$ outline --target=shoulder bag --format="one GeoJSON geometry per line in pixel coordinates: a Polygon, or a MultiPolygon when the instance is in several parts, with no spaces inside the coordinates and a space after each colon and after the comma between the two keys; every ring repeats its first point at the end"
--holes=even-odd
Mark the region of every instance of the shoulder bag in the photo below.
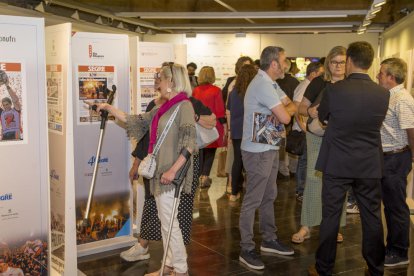
{"type": "Polygon", "coordinates": [[[161,146],[161,145],[165,139],[168,132],[178,112],[180,105],[178,105],[175,110],[174,112],[170,117],[168,121],[166,126],[163,131],[155,146],[154,151],[146,156],[141,162],[138,168],[138,174],[148,179],[152,179],[154,176],[156,168],[156,162],[155,158],[161,146]]]}

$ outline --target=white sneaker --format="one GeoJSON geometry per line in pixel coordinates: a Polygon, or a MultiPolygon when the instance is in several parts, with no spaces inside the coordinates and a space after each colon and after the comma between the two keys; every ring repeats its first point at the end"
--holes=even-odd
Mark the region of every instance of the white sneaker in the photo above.
{"type": "Polygon", "coordinates": [[[148,252],[148,248],[145,248],[140,245],[141,244],[137,242],[136,244],[129,249],[125,251],[121,252],[120,257],[126,261],[131,262],[142,260],[145,260],[150,258],[150,254],[148,252]]]}
{"type": "Polygon", "coordinates": [[[356,203],[347,203],[346,213],[349,214],[360,214],[359,209],[356,203]]]}

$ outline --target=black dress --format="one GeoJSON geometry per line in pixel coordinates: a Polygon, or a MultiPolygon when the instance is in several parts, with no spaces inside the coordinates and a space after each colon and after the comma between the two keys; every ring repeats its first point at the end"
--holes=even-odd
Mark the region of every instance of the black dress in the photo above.
{"type": "MultiPolygon", "coordinates": [[[[181,193],[177,216],[183,239],[185,245],[189,244],[191,235],[191,230],[193,214],[193,205],[195,193],[199,184],[199,161],[198,152],[192,156],[194,164],[194,169],[192,186],[190,194],[181,193]]],[[[161,226],[158,214],[156,203],[154,196],[150,194],[149,184],[149,180],[144,178],[145,194],[145,198],[141,223],[140,234],[140,238],[147,240],[162,240],[161,231],[161,226]]],[[[149,132],[139,142],[132,154],[133,156],[142,160],[147,155],[149,143],[149,132]]],[[[198,116],[203,115],[211,115],[210,109],[202,104],[200,101],[191,97],[190,99],[193,105],[195,112],[198,116]]],[[[147,107],[146,112],[148,112],[155,107],[155,102],[151,101],[147,107]]]]}

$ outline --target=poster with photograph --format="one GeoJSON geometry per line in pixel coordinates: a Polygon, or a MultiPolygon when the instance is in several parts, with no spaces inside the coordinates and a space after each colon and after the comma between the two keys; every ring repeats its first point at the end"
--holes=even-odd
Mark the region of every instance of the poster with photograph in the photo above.
{"type": "Polygon", "coordinates": [[[26,90],[25,89],[25,76],[24,67],[21,62],[0,61],[0,97],[1,101],[0,112],[0,145],[5,144],[10,144],[21,143],[25,140],[24,137],[27,137],[27,131],[25,125],[26,120],[25,107],[26,90]]]}
{"type": "Polygon", "coordinates": [[[141,101],[141,112],[145,112],[146,109],[148,105],[151,101],[157,97],[158,93],[154,88],[155,77],[154,76],[156,73],[160,71],[160,67],[140,67],[139,77],[140,81],[141,101]]]}
{"type": "Polygon", "coordinates": [[[276,117],[272,114],[265,114],[257,112],[253,112],[253,117],[252,142],[277,146],[283,145],[285,142],[286,134],[284,125],[278,121],[276,117]]]}
{"type": "Polygon", "coordinates": [[[291,61],[292,67],[297,67],[290,69],[294,72],[292,72],[297,79],[301,81],[305,79],[307,66],[312,62],[317,62],[321,59],[318,57],[289,57],[287,58],[291,61]]]}
{"type": "MultiPolygon", "coordinates": [[[[112,85],[116,84],[116,77],[115,66],[84,65],[79,65],[77,73],[78,95],[78,101],[77,105],[78,113],[78,124],[98,123],[101,118],[99,114],[91,109],[89,107],[84,101],[99,103],[107,102],[109,91],[108,89],[112,89],[112,85]]],[[[108,120],[114,120],[114,116],[108,116],[108,120]]]]}
{"type": "Polygon", "coordinates": [[[63,88],[62,84],[63,80],[62,69],[62,64],[49,64],[46,66],[47,88],[48,110],[48,130],[59,134],[63,134],[63,88]]]}

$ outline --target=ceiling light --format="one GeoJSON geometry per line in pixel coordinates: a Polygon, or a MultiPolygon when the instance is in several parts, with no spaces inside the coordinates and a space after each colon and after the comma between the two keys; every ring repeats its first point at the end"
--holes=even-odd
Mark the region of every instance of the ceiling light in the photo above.
{"type": "Polygon", "coordinates": [[[360,27],[358,30],[358,32],[364,32],[368,29],[364,27],[360,27]]]}
{"type": "Polygon", "coordinates": [[[357,34],[360,35],[365,33],[365,31],[358,31],[357,34]]]}
{"type": "Polygon", "coordinates": [[[33,9],[42,13],[45,13],[45,4],[42,2],[41,2],[33,9]]]}
{"type": "Polygon", "coordinates": [[[370,11],[370,14],[373,15],[381,11],[382,8],[380,7],[376,8],[375,8],[370,11]]]}
{"type": "Polygon", "coordinates": [[[306,11],[284,11],[262,12],[122,12],[116,13],[116,16],[125,17],[137,17],[143,19],[241,19],[248,18],[252,19],[259,18],[263,19],[270,18],[342,18],[347,17],[350,15],[365,15],[368,10],[319,10],[310,12],[306,11]]]}
{"type": "Polygon", "coordinates": [[[246,33],[242,32],[237,32],[239,33],[235,33],[235,37],[238,38],[245,38],[246,37],[246,33]]]}
{"type": "Polygon", "coordinates": [[[79,14],[77,9],[76,11],[75,9],[75,11],[70,17],[76,20],[80,20],[79,14]]]}
{"type": "Polygon", "coordinates": [[[370,20],[365,20],[362,25],[364,27],[366,27],[372,23],[370,20]]]}
{"type": "Polygon", "coordinates": [[[367,17],[366,15],[365,20],[370,20],[374,18],[375,18],[376,15],[374,14],[367,14],[367,17]]]}
{"type": "Polygon", "coordinates": [[[386,4],[387,1],[385,0],[374,0],[373,5],[374,8],[380,7],[381,6],[385,4],[386,4]]]}

